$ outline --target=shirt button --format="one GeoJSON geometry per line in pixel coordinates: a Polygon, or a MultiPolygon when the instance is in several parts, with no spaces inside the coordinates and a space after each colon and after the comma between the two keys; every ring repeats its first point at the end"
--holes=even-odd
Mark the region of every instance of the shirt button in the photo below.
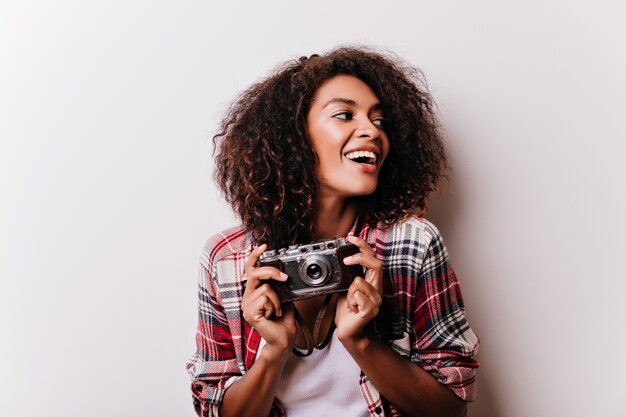
{"type": "Polygon", "coordinates": [[[376,414],[380,414],[382,413],[382,409],[380,407],[376,407],[374,410],[376,414]]]}
{"type": "Polygon", "coordinates": [[[194,388],[195,388],[196,391],[201,392],[203,389],[202,384],[196,384],[194,388]]]}

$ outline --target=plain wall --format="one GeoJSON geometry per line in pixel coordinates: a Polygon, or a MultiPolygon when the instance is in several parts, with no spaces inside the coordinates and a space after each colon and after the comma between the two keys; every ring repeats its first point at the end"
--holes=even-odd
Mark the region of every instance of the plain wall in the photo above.
{"type": "Polygon", "coordinates": [[[392,50],[425,72],[445,126],[453,170],[448,187],[434,201],[429,217],[442,230],[462,285],[468,317],[482,340],[476,402],[470,408],[470,417],[626,416],[623,243],[626,227],[624,112],[626,108],[624,5],[620,2],[538,1],[413,2],[331,1],[306,2],[110,1],[2,1],[0,9],[0,416],[193,416],[185,362],[194,351],[198,255],[206,237],[237,222],[212,184],[210,139],[226,106],[243,88],[263,76],[280,62],[352,42],[392,50]]]}

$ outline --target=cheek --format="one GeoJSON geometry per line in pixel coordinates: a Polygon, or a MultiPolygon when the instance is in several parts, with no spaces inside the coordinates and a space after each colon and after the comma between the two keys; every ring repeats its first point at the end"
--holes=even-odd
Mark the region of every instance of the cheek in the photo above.
{"type": "Polygon", "coordinates": [[[341,143],[345,135],[343,129],[339,126],[334,126],[326,126],[319,130],[319,137],[321,142],[325,142],[326,146],[334,146],[341,143]]]}
{"type": "Polygon", "coordinates": [[[319,166],[323,169],[331,169],[341,164],[341,155],[336,149],[336,147],[331,146],[327,143],[326,146],[323,146],[316,151],[319,159],[319,166]]]}
{"type": "Polygon", "coordinates": [[[345,136],[340,128],[326,128],[324,129],[318,129],[310,134],[311,143],[313,150],[321,157],[332,158],[340,160],[342,150],[344,145],[344,138],[345,136]]]}
{"type": "Polygon", "coordinates": [[[381,145],[383,154],[384,157],[383,162],[388,158],[390,150],[390,145],[388,140],[384,140],[381,145]]]}

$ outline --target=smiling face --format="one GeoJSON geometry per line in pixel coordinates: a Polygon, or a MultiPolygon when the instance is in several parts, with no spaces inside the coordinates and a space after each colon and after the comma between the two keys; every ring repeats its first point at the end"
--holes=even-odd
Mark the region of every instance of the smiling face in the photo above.
{"type": "Polygon", "coordinates": [[[369,86],[358,78],[348,75],[338,75],[324,82],[315,93],[307,119],[307,129],[311,145],[318,158],[316,169],[317,176],[320,183],[320,197],[347,197],[371,194],[375,191],[381,167],[389,151],[389,141],[384,130],[384,115],[380,102],[369,86]]]}

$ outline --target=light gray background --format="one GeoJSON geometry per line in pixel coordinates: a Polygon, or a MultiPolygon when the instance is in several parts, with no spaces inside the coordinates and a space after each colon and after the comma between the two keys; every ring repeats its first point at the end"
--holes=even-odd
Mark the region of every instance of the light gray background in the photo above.
{"type": "Polygon", "coordinates": [[[626,416],[626,365],[624,323],[625,154],[626,66],[622,2],[615,1],[427,2],[319,1],[315,2],[101,1],[1,1],[0,10],[0,416],[193,416],[184,363],[194,350],[197,262],[200,249],[207,236],[236,222],[211,183],[210,137],[225,107],[240,91],[282,61],[351,41],[391,49],[425,71],[446,129],[454,170],[450,186],[436,201],[429,217],[442,229],[463,287],[469,319],[482,339],[477,401],[471,407],[469,416],[544,417],[626,416]]]}

